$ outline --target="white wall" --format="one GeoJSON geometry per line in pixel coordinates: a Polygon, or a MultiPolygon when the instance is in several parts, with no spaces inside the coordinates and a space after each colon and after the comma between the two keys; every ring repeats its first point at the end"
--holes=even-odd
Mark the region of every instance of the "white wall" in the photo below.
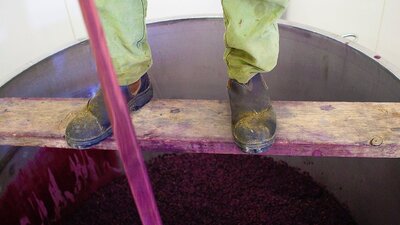
{"type": "Polygon", "coordinates": [[[400,6],[400,0],[386,0],[384,7],[384,14],[382,15],[382,19],[381,24],[376,51],[398,67],[400,69],[400,12],[399,14],[400,6]]]}
{"type": "Polygon", "coordinates": [[[387,60],[400,68],[400,12],[400,0],[291,0],[291,4],[287,12],[287,20],[310,25],[316,27],[329,31],[336,34],[341,35],[352,33],[358,36],[358,43],[382,56],[387,60]]]}
{"type": "Polygon", "coordinates": [[[47,55],[67,46],[73,42],[74,38],[64,1],[60,0],[17,0],[13,1],[7,0],[0,0],[0,85],[2,85],[16,74],[34,63],[40,58],[47,56],[47,55]]]}
{"type": "MultiPolygon", "coordinates": [[[[219,0],[184,0],[186,1],[178,0],[148,0],[147,22],[151,22],[174,17],[179,17],[183,18],[193,16],[213,15],[218,16],[222,15],[222,9],[219,0]]],[[[83,22],[79,7],[78,0],[65,0],[68,9],[73,30],[77,38],[87,38],[86,30],[83,22]]],[[[62,1],[60,0],[54,0],[57,1],[62,1]]]]}
{"type": "MultiPolygon", "coordinates": [[[[78,0],[0,0],[0,86],[1,86],[16,75],[35,63],[48,56],[83,39],[87,38],[86,30],[80,12],[78,0]]],[[[155,21],[163,18],[208,15],[222,15],[222,10],[219,0],[153,0],[149,0],[148,7],[148,21],[155,21]]]]}
{"type": "Polygon", "coordinates": [[[380,20],[383,10],[384,0],[312,0],[292,0],[291,5],[287,13],[287,20],[294,21],[301,23],[324,29],[337,34],[341,34],[354,33],[358,35],[359,39],[358,43],[359,43],[371,49],[376,49],[380,26],[380,20]]]}
{"type": "MultiPolygon", "coordinates": [[[[0,86],[31,65],[43,58],[87,37],[86,31],[81,16],[77,0],[0,0],[0,86]]],[[[287,13],[287,19],[293,21],[321,28],[337,34],[356,33],[359,37],[359,43],[376,52],[393,63],[400,67],[400,19],[400,15],[397,11],[400,7],[400,1],[396,0],[291,0],[290,6],[287,13]]],[[[208,15],[222,15],[222,9],[220,5],[220,0],[148,0],[148,21],[154,21],[166,18],[208,15]]]]}

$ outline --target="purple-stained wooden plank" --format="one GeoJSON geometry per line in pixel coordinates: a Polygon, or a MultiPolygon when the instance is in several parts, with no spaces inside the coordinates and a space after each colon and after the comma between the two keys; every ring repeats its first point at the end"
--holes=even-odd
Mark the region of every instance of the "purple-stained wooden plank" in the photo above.
{"type": "Polygon", "coordinates": [[[98,15],[94,0],[80,0],[79,2],[83,16],[90,39],[91,48],[95,58],[99,79],[104,96],[114,133],[117,142],[120,155],[129,184],[132,193],[143,225],[162,225],[161,218],[157,207],[149,178],[140,147],[137,142],[135,133],[128,110],[125,98],[122,94],[116,78],[116,74],[112,62],[107,46],[100,19],[98,15]]]}
{"type": "MultiPolygon", "coordinates": [[[[400,103],[300,102],[274,102],[278,120],[277,138],[272,148],[264,154],[271,155],[315,156],[400,158],[400,103]]],[[[143,151],[233,154],[243,154],[234,144],[231,135],[229,105],[226,101],[204,100],[153,100],[139,111],[132,114],[139,142],[143,151]]],[[[10,98],[0,100],[0,144],[4,145],[29,146],[45,146],[63,148],[68,148],[63,136],[66,125],[74,113],[85,105],[87,100],[83,99],[28,99],[10,98]]],[[[117,146],[115,140],[111,137],[93,148],[116,150],[117,146]]]]}

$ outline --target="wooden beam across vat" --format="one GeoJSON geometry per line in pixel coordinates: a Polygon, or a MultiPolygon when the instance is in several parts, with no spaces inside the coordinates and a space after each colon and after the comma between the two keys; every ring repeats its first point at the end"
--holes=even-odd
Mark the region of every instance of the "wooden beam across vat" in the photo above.
{"type": "MultiPolygon", "coordinates": [[[[264,154],[271,155],[357,157],[400,158],[400,103],[321,102],[279,101],[274,103],[278,120],[278,129],[276,141],[272,148],[264,154]]],[[[150,151],[231,154],[242,154],[232,141],[230,122],[230,110],[227,102],[211,100],[154,100],[140,110],[132,114],[139,141],[143,150],[150,151]]],[[[0,102],[0,145],[57,147],[62,148],[69,148],[64,139],[64,131],[67,124],[77,110],[81,109],[86,103],[86,99],[42,99],[2,98],[0,102]]],[[[97,149],[104,149],[115,150],[117,146],[115,141],[112,137],[93,147],[97,149]]]]}

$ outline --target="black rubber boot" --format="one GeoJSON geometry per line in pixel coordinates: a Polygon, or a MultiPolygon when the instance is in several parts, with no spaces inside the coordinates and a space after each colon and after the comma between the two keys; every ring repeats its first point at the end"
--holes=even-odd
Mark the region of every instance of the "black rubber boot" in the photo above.
{"type": "Polygon", "coordinates": [[[266,151],[273,144],[276,130],[276,116],[271,104],[268,88],[263,78],[260,74],[256,74],[248,83],[244,84],[239,83],[235,80],[229,80],[228,87],[232,118],[232,132],[235,143],[246,153],[260,153],[266,151]]]}
{"type": "MultiPolygon", "coordinates": [[[[100,89],[94,97],[89,100],[86,107],[73,118],[67,126],[65,136],[67,142],[71,147],[79,149],[87,148],[92,146],[111,136],[112,132],[111,124],[107,112],[102,92],[100,89]]],[[[126,97],[129,110],[134,111],[139,109],[151,100],[153,93],[151,84],[147,73],[141,77],[141,83],[139,91],[134,95],[130,93],[128,86],[121,86],[122,93],[126,97]]]]}

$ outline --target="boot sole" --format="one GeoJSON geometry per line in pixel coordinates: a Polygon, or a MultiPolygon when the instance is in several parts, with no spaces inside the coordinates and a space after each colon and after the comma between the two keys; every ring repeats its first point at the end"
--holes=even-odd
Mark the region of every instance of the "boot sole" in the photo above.
{"type": "Polygon", "coordinates": [[[271,138],[265,141],[264,143],[255,145],[248,144],[242,143],[237,140],[234,137],[234,141],[237,146],[239,146],[242,152],[250,154],[257,154],[265,152],[269,150],[269,149],[273,144],[275,140],[275,133],[271,138]]]}
{"type": "MultiPolygon", "coordinates": [[[[110,125],[103,133],[93,139],[81,141],[83,140],[75,140],[67,138],[66,140],[68,144],[69,145],[74,148],[79,149],[85,149],[90,147],[99,143],[107,138],[112,135],[112,128],[110,125]]],[[[153,89],[151,83],[149,86],[144,92],[140,93],[131,100],[128,103],[128,108],[130,112],[139,110],[141,108],[151,100],[153,96],[153,89]]]]}

